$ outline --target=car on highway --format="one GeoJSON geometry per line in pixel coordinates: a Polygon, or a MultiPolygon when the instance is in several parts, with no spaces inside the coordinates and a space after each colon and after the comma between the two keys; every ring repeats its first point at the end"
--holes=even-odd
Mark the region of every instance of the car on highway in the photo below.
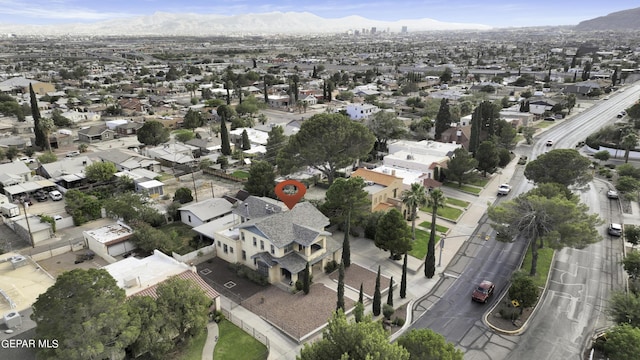
{"type": "Polygon", "coordinates": [[[607,193],[607,197],[610,199],[618,199],[619,197],[619,195],[617,191],[613,190],[608,190],[607,193]]]}
{"type": "Polygon", "coordinates": [[[486,303],[490,297],[494,293],[495,286],[492,282],[487,280],[483,280],[474,290],[472,294],[472,300],[477,302],[486,303]]]}
{"type": "Polygon", "coordinates": [[[553,146],[553,140],[547,140],[546,145],[546,146],[550,147],[548,146],[553,146]]]}
{"type": "Polygon", "coordinates": [[[618,237],[622,236],[622,225],[617,223],[610,223],[608,227],[608,233],[609,235],[618,237]]]}
{"type": "Polygon", "coordinates": [[[506,195],[510,193],[511,187],[509,184],[501,184],[498,189],[497,195],[506,195]]]}

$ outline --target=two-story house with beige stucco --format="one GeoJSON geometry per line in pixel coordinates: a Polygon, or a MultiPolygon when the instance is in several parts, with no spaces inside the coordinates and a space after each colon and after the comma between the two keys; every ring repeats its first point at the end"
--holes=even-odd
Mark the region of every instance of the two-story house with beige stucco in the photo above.
{"type": "Polygon", "coordinates": [[[364,189],[369,194],[369,198],[371,202],[371,212],[380,211],[386,211],[392,208],[397,208],[402,214],[403,210],[403,204],[401,199],[402,193],[404,189],[403,184],[403,178],[395,176],[395,173],[387,174],[377,172],[363,168],[359,168],[350,175],[353,177],[360,177],[364,180],[366,185],[364,189]]]}
{"type": "Polygon", "coordinates": [[[321,273],[327,263],[333,260],[340,261],[342,247],[341,243],[333,239],[325,229],[329,224],[329,220],[309,202],[298,203],[291,210],[287,210],[281,203],[268,198],[250,196],[236,207],[232,212],[236,218],[232,226],[213,233],[213,239],[217,247],[216,252],[218,257],[230,263],[241,263],[257,271],[266,277],[271,284],[281,283],[287,286],[292,286],[302,274],[308,261],[312,273],[321,273]]]}

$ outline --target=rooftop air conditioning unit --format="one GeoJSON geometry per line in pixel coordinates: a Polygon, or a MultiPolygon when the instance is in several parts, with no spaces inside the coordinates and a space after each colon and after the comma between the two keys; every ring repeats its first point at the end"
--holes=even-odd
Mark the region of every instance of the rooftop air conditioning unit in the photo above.
{"type": "Polygon", "coordinates": [[[10,329],[18,327],[22,325],[22,320],[21,316],[18,312],[14,311],[8,313],[4,315],[4,319],[6,326],[10,329]]]}
{"type": "Polygon", "coordinates": [[[125,288],[130,288],[138,286],[138,282],[137,277],[133,276],[124,279],[124,284],[125,288]]]}

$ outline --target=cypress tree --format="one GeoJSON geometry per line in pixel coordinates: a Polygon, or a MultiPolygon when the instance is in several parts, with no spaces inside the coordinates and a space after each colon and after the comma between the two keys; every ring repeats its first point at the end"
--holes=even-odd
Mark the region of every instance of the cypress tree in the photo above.
{"type": "Polygon", "coordinates": [[[342,259],[342,264],[343,262],[345,268],[350,266],[350,242],[349,238],[350,226],[350,210],[349,212],[346,221],[345,227],[346,227],[343,240],[342,259]]]}
{"type": "Polygon", "coordinates": [[[393,275],[390,279],[388,294],[387,301],[387,305],[393,306],[393,275]]]}
{"type": "Polygon", "coordinates": [[[247,150],[251,149],[251,144],[249,139],[248,134],[246,130],[243,130],[242,135],[242,150],[247,150]]]}
{"type": "Polygon", "coordinates": [[[407,278],[407,261],[408,255],[406,252],[404,255],[404,259],[402,269],[402,274],[400,288],[400,296],[403,300],[406,296],[407,278]]]}
{"type": "Polygon", "coordinates": [[[380,266],[378,266],[378,270],[376,279],[374,295],[373,299],[372,312],[374,316],[376,316],[380,315],[381,311],[381,302],[380,281],[380,266]]]}
{"type": "Polygon", "coordinates": [[[359,303],[363,303],[364,298],[363,291],[363,283],[361,282],[359,293],[358,303],[359,301],[359,303]]]}
{"type": "Polygon", "coordinates": [[[221,152],[222,154],[227,156],[231,155],[231,149],[228,131],[224,117],[221,117],[221,127],[220,131],[221,145],[221,152]]]}
{"type": "Polygon", "coordinates": [[[38,106],[36,96],[31,83],[29,85],[30,98],[30,102],[32,114],[34,121],[34,125],[35,145],[43,149],[46,147],[46,141],[44,133],[40,127],[40,121],[41,117],[38,106]]]}
{"type": "Polygon", "coordinates": [[[339,269],[339,277],[338,281],[337,298],[337,305],[336,310],[342,309],[344,311],[345,306],[344,303],[344,264],[340,262],[339,269]]]}
{"type": "Polygon", "coordinates": [[[440,106],[438,113],[436,117],[435,130],[435,138],[439,140],[443,132],[450,128],[451,124],[451,116],[449,106],[447,100],[443,98],[441,101],[440,106]]]}
{"type": "Polygon", "coordinates": [[[307,261],[303,274],[303,280],[302,278],[303,284],[303,291],[305,295],[309,293],[310,289],[310,273],[309,264],[307,261]]]}
{"type": "Polygon", "coordinates": [[[268,104],[268,96],[267,85],[266,78],[263,79],[264,84],[264,88],[263,90],[264,94],[264,98],[265,104],[268,104]]]}

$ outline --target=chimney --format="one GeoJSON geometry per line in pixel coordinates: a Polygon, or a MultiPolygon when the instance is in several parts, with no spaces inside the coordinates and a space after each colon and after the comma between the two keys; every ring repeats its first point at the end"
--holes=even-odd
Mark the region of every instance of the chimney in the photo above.
{"type": "Polygon", "coordinates": [[[396,171],[397,170],[393,169],[391,175],[394,176],[396,175],[396,171]]]}

